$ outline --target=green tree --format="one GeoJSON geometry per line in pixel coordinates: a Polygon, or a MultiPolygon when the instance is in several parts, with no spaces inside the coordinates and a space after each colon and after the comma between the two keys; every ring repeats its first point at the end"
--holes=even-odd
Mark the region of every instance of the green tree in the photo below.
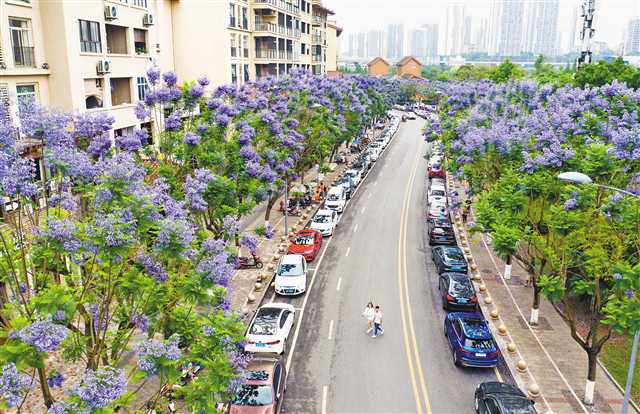
{"type": "Polygon", "coordinates": [[[505,59],[496,69],[491,75],[490,79],[497,83],[505,83],[510,80],[523,78],[526,74],[522,67],[513,63],[509,59],[505,59]]]}

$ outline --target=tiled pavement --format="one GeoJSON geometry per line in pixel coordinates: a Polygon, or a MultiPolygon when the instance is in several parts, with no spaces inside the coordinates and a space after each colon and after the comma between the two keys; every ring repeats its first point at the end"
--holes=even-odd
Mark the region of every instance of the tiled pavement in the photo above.
{"type": "MultiPolygon", "coordinates": [[[[529,324],[530,315],[533,298],[533,288],[525,286],[526,273],[518,263],[513,263],[511,280],[503,279],[504,263],[491,250],[490,239],[484,235],[476,234],[470,238],[465,228],[469,249],[475,263],[476,271],[482,278],[482,282],[476,282],[476,289],[483,283],[486,287],[486,293],[480,295],[480,301],[486,316],[494,307],[499,313],[499,319],[491,321],[494,330],[503,323],[507,329],[507,337],[497,337],[505,358],[518,384],[526,391],[534,381],[540,387],[541,395],[535,399],[538,412],[569,413],[619,413],[621,408],[623,393],[605,371],[603,367],[599,365],[597,373],[594,404],[589,406],[583,404],[587,371],[587,355],[579,345],[571,338],[569,328],[549,302],[543,298],[539,310],[539,324],[534,326],[529,324]],[[528,365],[527,373],[518,373],[515,367],[519,359],[525,360],[528,365]],[[515,343],[517,351],[514,355],[506,350],[506,344],[511,341],[515,343]],[[492,303],[487,305],[484,301],[485,296],[491,296],[492,303]]],[[[464,186],[456,181],[454,189],[460,194],[464,194],[464,186]]],[[[630,407],[630,412],[639,413],[638,408],[630,407]]]]}

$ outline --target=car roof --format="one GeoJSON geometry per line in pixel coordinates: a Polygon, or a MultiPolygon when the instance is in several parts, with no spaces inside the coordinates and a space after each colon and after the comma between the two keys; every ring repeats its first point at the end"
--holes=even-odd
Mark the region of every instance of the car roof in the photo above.
{"type": "Polygon", "coordinates": [[[460,321],[464,332],[467,337],[474,339],[492,339],[491,333],[483,316],[478,312],[454,312],[450,314],[452,318],[460,321]]]}
{"type": "Polygon", "coordinates": [[[489,381],[481,384],[483,391],[487,394],[503,394],[524,396],[526,395],[517,387],[511,384],[501,382],[493,381],[489,381]]]}
{"type": "Polygon", "coordinates": [[[343,190],[342,187],[334,186],[329,189],[329,193],[342,193],[343,190]]]}
{"type": "Polygon", "coordinates": [[[463,273],[455,272],[445,272],[440,276],[446,276],[455,281],[459,282],[468,281],[470,282],[470,279],[468,275],[463,273]]]}
{"type": "Polygon", "coordinates": [[[453,226],[451,222],[448,218],[441,219],[443,218],[436,218],[429,219],[429,222],[435,227],[453,227],[453,226]]]}
{"type": "Polygon", "coordinates": [[[254,358],[248,363],[245,373],[245,376],[247,383],[255,385],[262,384],[270,384],[275,366],[278,359],[274,358],[254,358]]]}
{"type": "Polygon", "coordinates": [[[280,263],[283,264],[298,264],[302,262],[303,258],[303,256],[298,254],[288,254],[283,256],[282,257],[280,263]]]}
{"type": "Polygon", "coordinates": [[[455,246],[442,246],[443,251],[446,253],[462,253],[462,251],[459,247],[455,246]]]}
{"type": "Polygon", "coordinates": [[[325,209],[321,209],[317,211],[315,215],[333,215],[334,213],[334,211],[333,210],[325,209]]]}

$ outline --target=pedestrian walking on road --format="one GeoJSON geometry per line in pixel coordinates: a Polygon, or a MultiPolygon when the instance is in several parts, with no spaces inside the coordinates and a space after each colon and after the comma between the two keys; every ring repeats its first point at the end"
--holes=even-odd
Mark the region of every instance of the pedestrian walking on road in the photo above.
{"type": "Polygon", "coordinates": [[[379,335],[381,335],[385,332],[382,326],[383,322],[383,315],[379,305],[375,305],[374,319],[373,317],[374,330],[371,338],[375,338],[379,335]]]}
{"type": "Polygon", "coordinates": [[[372,302],[369,302],[365,308],[362,314],[366,319],[367,321],[367,328],[366,333],[369,334],[373,329],[373,322],[374,318],[375,310],[374,306],[372,302]]]}

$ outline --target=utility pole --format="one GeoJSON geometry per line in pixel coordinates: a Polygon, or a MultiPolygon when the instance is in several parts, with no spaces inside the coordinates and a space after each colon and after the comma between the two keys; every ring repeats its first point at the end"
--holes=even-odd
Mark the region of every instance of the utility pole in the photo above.
{"type": "Polygon", "coordinates": [[[595,4],[596,0],[583,0],[581,15],[583,19],[582,29],[580,33],[580,38],[582,42],[582,48],[581,53],[577,60],[577,69],[581,68],[584,64],[590,64],[592,60],[591,42],[594,36],[595,30],[593,27],[593,23],[595,10],[595,4]]]}

